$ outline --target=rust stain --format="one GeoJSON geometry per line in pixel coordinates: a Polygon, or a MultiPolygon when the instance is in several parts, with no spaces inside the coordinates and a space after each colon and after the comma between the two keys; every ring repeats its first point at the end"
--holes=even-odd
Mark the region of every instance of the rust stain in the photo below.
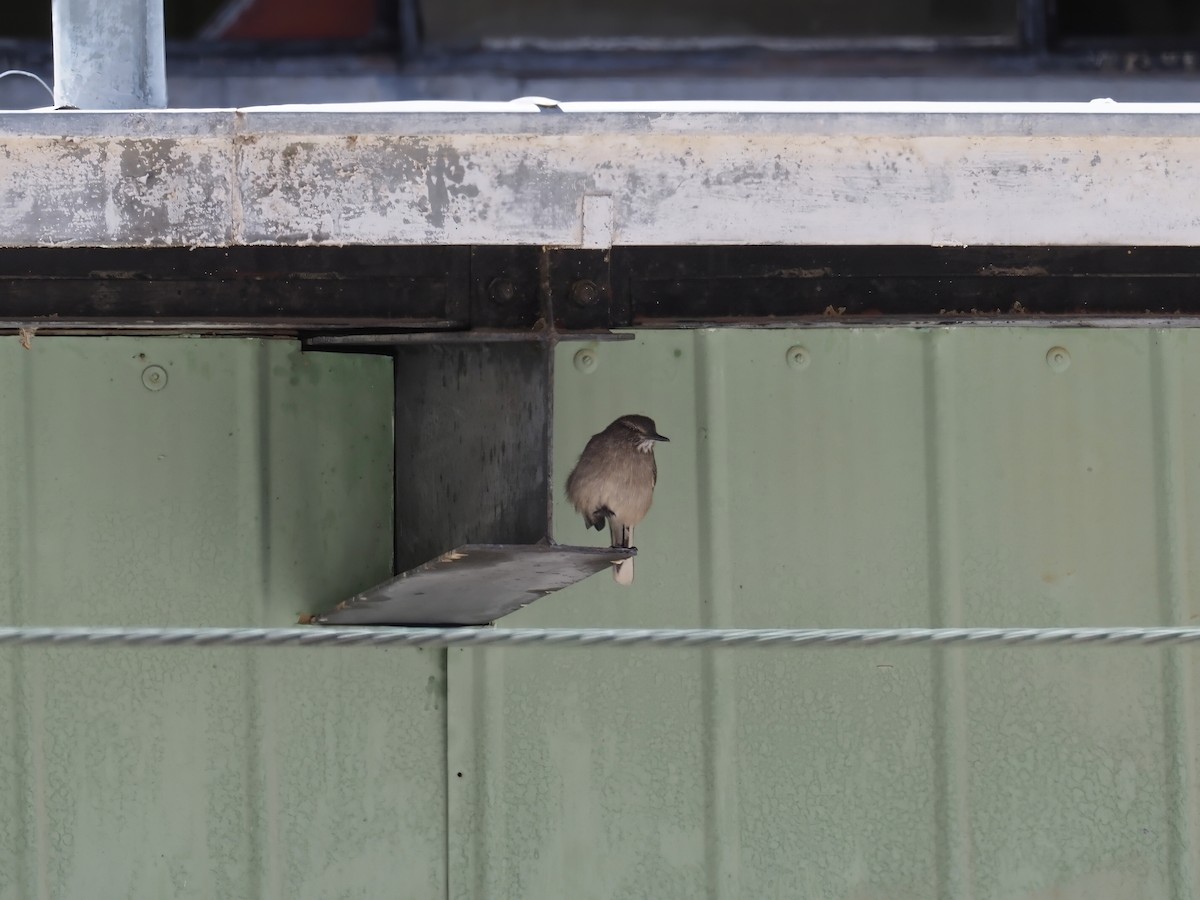
{"type": "Polygon", "coordinates": [[[978,274],[984,276],[1046,276],[1050,273],[1042,266],[1010,267],[1005,267],[992,265],[988,265],[980,269],[978,274]]]}
{"type": "Polygon", "coordinates": [[[776,269],[765,273],[764,277],[810,278],[829,277],[833,275],[832,269],[828,267],[812,268],[793,267],[776,269]]]}

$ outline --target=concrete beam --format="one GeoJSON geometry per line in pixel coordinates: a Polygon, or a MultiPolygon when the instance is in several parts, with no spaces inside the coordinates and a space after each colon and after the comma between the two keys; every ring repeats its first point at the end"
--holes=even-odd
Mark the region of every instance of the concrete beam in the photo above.
{"type": "Polygon", "coordinates": [[[588,246],[669,244],[1200,245],[1200,218],[1192,201],[1200,192],[1200,105],[852,103],[569,104],[542,112],[533,104],[420,103],[124,113],[14,113],[0,115],[0,246],[132,246],[510,244],[573,246],[588,246]]]}

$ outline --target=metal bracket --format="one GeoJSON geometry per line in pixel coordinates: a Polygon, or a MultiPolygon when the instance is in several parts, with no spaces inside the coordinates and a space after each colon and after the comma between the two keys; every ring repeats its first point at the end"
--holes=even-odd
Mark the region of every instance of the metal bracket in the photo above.
{"type": "Polygon", "coordinates": [[[473,328],[500,328],[535,329],[543,313],[539,274],[539,254],[537,248],[527,247],[488,246],[471,248],[471,276],[470,321],[473,328]]]}
{"type": "Polygon", "coordinates": [[[487,625],[541,598],[604,570],[614,562],[634,556],[637,550],[559,546],[550,544],[527,545],[464,545],[346,600],[327,614],[316,616],[316,623],[333,625],[462,626],[487,625]]]}
{"type": "Polygon", "coordinates": [[[628,317],[619,314],[615,308],[611,278],[611,250],[554,249],[546,251],[546,264],[554,327],[565,331],[604,328],[628,323],[628,317]]]}

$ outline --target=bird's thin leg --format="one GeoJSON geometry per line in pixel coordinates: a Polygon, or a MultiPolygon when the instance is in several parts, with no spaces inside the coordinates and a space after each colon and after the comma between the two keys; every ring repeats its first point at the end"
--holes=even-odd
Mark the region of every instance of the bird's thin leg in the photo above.
{"type": "MultiPolygon", "coordinates": [[[[617,583],[625,586],[632,585],[634,577],[633,558],[625,558],[613,564],[613,577],[617,583]]],[[[618,527],[614,522],[614,547],[628,548],[631,544],[633,531],[632,527],[623,523],[619,526],[620,538],[618,543],[617,538],[618,527]]]]}
{"type": "Polygon", "coordinates": [[[619,523],[615,518],[609,520],[610,526],[611,548],[635,549],[632,544],[633,538],[633,527],[627,524],[619,523]]]}

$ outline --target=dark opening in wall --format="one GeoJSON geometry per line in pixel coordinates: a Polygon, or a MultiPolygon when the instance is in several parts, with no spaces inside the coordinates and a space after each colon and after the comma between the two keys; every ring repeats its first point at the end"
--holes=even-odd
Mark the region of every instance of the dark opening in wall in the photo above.
{"type": "Polygon", "coordinates": [[[1058,0],[1057,8],[1060,33],[1065,38],[1173,38],[1200,37],[1200,4],[1195,0],[1058,0]]]}
{"type": "MultiPolygon", "coordinates": [[[[167,0],[164,6],[165,33],[168,40],[183,41],[198,39],[276,41],[336,40],[372,37],[393,18],[396,5],[392,0],[167,0]]],[[[51,3],[47,0],[6,9],[0,20],[0,37],[50,41],[52,22],[51,3]]]]}
{"type": "Polygon", "coordinates": [[[748,0],[739,4],[722,0],[611,0],[599,4],[582,0],[519,0],[498,4],[490,0],[443,0],[425,5],[424,17],[428,42],[453,44],[500,39],[527,38],[554,40],[589,38],[651,37],[656,38],[782,38],[1012,35],[1016,27],[1016,5],[1010,0],[972,0],[956,3],[939,0],[820,0],[800,4],[786,0],[748,0]]]}

